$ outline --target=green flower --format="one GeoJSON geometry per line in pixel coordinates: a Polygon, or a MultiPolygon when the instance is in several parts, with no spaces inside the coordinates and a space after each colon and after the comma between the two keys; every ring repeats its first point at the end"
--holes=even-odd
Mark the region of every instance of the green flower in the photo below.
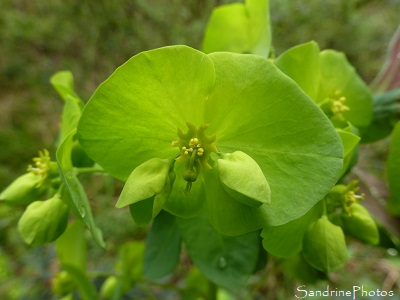
{"type": "Polygon", "coordinates": [[[192,218],[204,208],[213,227],[222,234],[238,235],[264,227],[284,224],[303,215],[316,203],[325,196],[336,182],[342,167],[343,149],[340,138],[327,118],[314,102],[291,80],[268,60],[260,56],[229,53],[213,53],[208,55],[185,46],[171,46],[138,54],[116,70],[96,91],[84,109],[78,128],[78,139],[86,153],[112,175],[127,182],[117,206],[130,205],[131,211],[145,223],[155,217],[160,207],[179,217],[192,218]],[[142,167],[150,163],[152,168],[142,167]]]}

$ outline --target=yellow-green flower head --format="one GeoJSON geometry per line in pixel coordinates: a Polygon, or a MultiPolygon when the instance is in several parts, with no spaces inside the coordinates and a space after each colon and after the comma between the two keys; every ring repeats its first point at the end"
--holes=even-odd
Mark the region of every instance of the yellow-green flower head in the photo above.
{"type": "Polygon", "coordinates": [[[338,135],[324,114],[303,91],[268,60],[260,56],[229,53],[218,53],[206,54],[185,46],[170,46],[138,54],[116,70],[96,91],[84,109],[78,128],[78,139],[86,153],[112,175],[126,181],[126,187],[117,206],[129,205],[134,218],[140,218],[140,223],[150,222],[162,208],[175,215],[189,219],[204,210],[215,229],[224,234],[237,235],[267,226],[283,224],[303,215],[330,190],[337,180],[342,166],[343,149],[338,135]],[[229,153],[234,155],[225,163],[229,153]],[[238,172],[243,165],[243,173],[238,172]],[[254,188],[258,192],[250,192],[254,188]]]}

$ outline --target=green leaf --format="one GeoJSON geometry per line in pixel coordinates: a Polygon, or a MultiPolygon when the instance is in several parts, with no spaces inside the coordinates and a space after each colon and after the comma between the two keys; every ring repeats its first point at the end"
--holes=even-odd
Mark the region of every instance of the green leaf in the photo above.
{"type": "Polygon", "coordinates": [[[157,280],[173,272],[179,262],[181,244],[181,240],[176,223],[175,217],[165,212],[161,212],[154,221],[146,241],[146,245],[144,257],[144,277],[151,280],[157,280]]]}
{"type": "Polygon", "coordinates": [[[84,225],[78,221],[74,221],[68,225],[66,230],[56,241],[55,245],[58,259],[62,265],[68,265],[73,266],[83,272],[87,271],[86,270],[87,254],[87,242],[85,234],[84,225]]]}
{"type": "Polygon", "coordinates": [[[105,246],[100,230],[96,227],[89,202],[89,201],[82,185],[76,175],[72,164],[71,155],[73,145],[76,134],[76,130],[73,130],[64,140],[57,150],[56,155],[61,177],[70,194],[73,203],[79,213],[78,216],[87,226],[97,244],[104,248],[105,246]]]}
{"type": "Polygon", "coordinates": [[[42,245],[56,240],[65,230],[68,224],[69,210],[68,206],[61,200],[57,194],[53,198],[43,201],[35,201],[28,206],[22,215],[18,223],[18,230],[21,236],[26,243],[32,246],[42,245]]]}
{"type": "Polygon", "coordinates": [[[129,206],[130,213],[136,225],[141,226],[145,226],[149,224],[152,220],[153,218],[153,213],[155,218],[157,212],[153,209],[154,205],[154,201],[155,197],[154,196],[136,203],[134,203],[130,205],[129,206]]]}
{"type": "Polygon", "coordinates": [[[336,129],[336,130],[339,134],[340,138],[341,138],[344,149],[344,159],[343,168],[341,173],[341,177],[347,172],[351,163],[358,144],[361,139],[361,138],[349,131],[350,129],[346,130],[340,129],[336,129]]]}
{"type": "Polygon", "coordinates": [[[63,269],[69,273],[74,281],[81,296],[83,300],[97,300],[99,299],[97,291],[95,286],[94,285],[87,276],[85,272],[84,272],[79,268],[78,268],[74,265],[65,264],[64,266],[63,264],[63,269]]]}
{"type": "Polygon", "coordinates": [[[391,195],[388,202],[388,207],[391,212],[397,215],[400,215],[400,184],[399,180],[400,176],[400,122],[398,122],[395,127],[392,134],[392,138],[390,148],[389,156],[387,162],[386,168],[388,183],[391,191],[391,195]]]}
{"type": "Polygon", "coordinates": [[[85,107],[78,128],[78,138],[86,153],[112,175],[125,181],[131,172],[143,162],[155,157],[166,158],[176,156],[176,150],[171,146],[171,142],[177,138],[176,132],[178,128],[185,129],[188,120],[195,124],[200,125],[204,120],[204,104],[210,91],[213,87],[215,79],[213,63],[205,54],[185,46],[171,46],[140,53],[132,58],[119,68],[98,88],[85,107]]]}
{"type": "Polygon", "coordinates": [[[307,43],[301,44],[291,48],[279,56],[274,62],[278,68],[296,82],[303,90],[307,95],[313,99],[316,99],[320,77],[320,68],[319,47],[317,43],[313,41],[307,43]]]}
{"type": "Polygon", "coordinates": [[[328,273],[342,268],[347,261],[348,257],[345,239],[342,229],[338,226],[331,223],[325,215],[311,225],[310,226],[304,235],[303,242],[303,254],[305,259],[310,265],[319,270],[328,273]]]}
{"type": "Polygon", "coordinates": [[[77,94],[75,93],[74,88],[74,79],[72,73],[69,71],[60,71],[56,73],[50,78],[50,82],[59,94],[64,101],[68,101],[67,99],[69,98],[74,100],[79,105],[81,109],[83,108],[84,104],[77,94]]]}
{"type": "Polygon", "coordinates": [[[373,245],[377,245],[379,242],[379,233],[377,225],[370,214],[369,214],[368,210],[358,203],[354,203],[349,207],[349,211],[341,216],[341,218],[344,230],[349,233],[356,238],[366,243],[373,245]]]}
{"type": "Polygon", "coordinates": [[[267,219],[268,221],[270,205],[264,204],[258,207],[253,207],[242,203],[233,198],[226,192],[219,179],[217,172],[207,172],[204,177],[205,178],[206,204],[209,221],[216,230],[221,234],[230,236],[241,235],[268,226],[267,219]]]}
{"type": "Polygon", "coordinates": [[[226,51],[240,53],[251,53],[265,56],[269,55],[271,44],[272,34],[271,36],[269,9],[269,0],[247,0],[245,4],[239,3],[234,3],[218,7],[214,9],[209,20],[205,31],[205,35],[203,41],[203,52],[208,53],[219,51],[226,51]]]}
{"type": "MultiPolygon", "coordinates": [[[[165,204],[164,209],[170,213],[179,217],[186,218],[191,218],[198,214],[203,207],[205,196],[204,179],[202,173],[200,173],[195,183],[193,183],[190,193],[185,193],[186,186],[187,182],[183,180],[180,176],[175,180],[173,188],[169,198],[165,204]]],[[[175,173],[180,175],[183,174],[185,168],[184,164],[180,163],[175,163],[175,173]]]]}
{"type": "MultiPolygon", "coordinates": [[[[308,284],[315,284],[319,280],[326,279],[326,275],[320,271],[319,271],[306,262],[304,258],[300,253],[282,261],[280,265],[286,277],[287,276],[293,278],[300,281],[301,283],[308,284]]],[[[305,294],[299,294],[299,298],[305,294]]]]}
{"type": "Polygon", "coordinates": [[[373,119],[370,125],[362,131],[362,142],[366,143],[370,143],[384,138],[390,135],[396,123],[400,118],[400,86],[399,88],[386,92],[373,95],[373,119]]]}
{"type": "Polygon", "coordinates": [[[66,95],[65,100],[62,116],[62,120],[59,140],[60,144],[70,132],[77,128],[78,123],[81,116],[82,110],[82,109],[73,97],[69,95],[66,95]]]}
{"type": "Polygon", "coordinates": [[[220,181],[226,192],[233,198],[241,203],[255,207],[259,207],[263,204],[269,204],[271,201],[271,193],[269,185],[262,171],[255,161],[249,156],[241,151],[237,151],[232,153],[222,154],[220,159],[217,162],[217,168],[220,181]],[[243,174],[248,174],[248,176],[243,176],[243,174]]]}
{"type": "Polygon", "coordinates": [[[370,123],[372,119],[372,95],[368,87],[359,76],[354,69],[349,63],[343,53],[332,50],[325,50],[320,53],[321,79],[318,94],[316,101],[320,103],[330,97],[333,97],[336,93],[345,98],[344,104],[349,107],[349,110],[343,112],[343,117],[357,127],[367,127],[370,123]]]}
{"type": "Polygon", "coordinates": [[[311,223],[315,222],[321,215],[322,209],[320,202],[311,209],[308,213],[301,217],[286,224],[274,227],[267,227],[262,230],[261,234],[264,249],[275,256],[287,258],[301,251],[302,247],[302,242],[304,234],[309,227],[311,223]]]}
{"type": "MultiPolygon", "coordinates": [[[[282,225],[303,215],[329,192],[330,188],[336,183],[342,166],[343,148],[339,137],[329,120],[315,104],[299,87],[268,60],[258,56],[227,53],[214,53],[209,55],[214,62],[217,80],[215,87],[206,104],[205,115],[206,123],[211,124],[207,130],[218,135],[215,144],[220,152],[243,151],[253,159],[261,168],[271,188],[271,205],[264,209],[262,227],[282,225]]],[[[251,221],[255,215],[240,216],[240,208],[236,207],[235,214],[230,216],[233,225],[237,217],[240,224],[240,217],[251,221]]],[[[216,200],[212,205],[219,208],[221,215],[225,211],[234,211],[222,204],[222,200],[216,200]]],[[[209,219],[213,224],[218,218],[217,213],[209,219]]]]}
{"type": "Polygon", "coordinates": [[[259,232],[252,232],[241,236],[231,237],[221,235],[213,229],[204,213],[200,213],[194,219],[185,219],[177,218],[178,227],[189,254],[194,263],[203,274],[210,280],[221,286],[231,290],[236,290],[242,287],[254,269],[257,261],[259,249],[259,232]]]}

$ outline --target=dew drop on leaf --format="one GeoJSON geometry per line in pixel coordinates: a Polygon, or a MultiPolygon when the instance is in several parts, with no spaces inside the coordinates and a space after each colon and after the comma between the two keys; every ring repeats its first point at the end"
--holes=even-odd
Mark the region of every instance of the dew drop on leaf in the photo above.
{"type": "Polygon", "coordinates": [[[86,215],[86,208],[85,210],[84,206],[80,206],[79,208],[79,212],[82,218],[84,218],[86,215]]]}
{"type": "Polygon", "coordinates": [[[218,261],[218,267],[221,269],[225,269],[227,266],[227,262],[225,257],[221,256],[218,261]]]}

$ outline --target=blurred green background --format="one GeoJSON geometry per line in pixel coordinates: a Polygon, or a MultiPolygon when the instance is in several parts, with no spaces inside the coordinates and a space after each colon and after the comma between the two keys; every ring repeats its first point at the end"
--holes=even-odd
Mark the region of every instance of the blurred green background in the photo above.
{"type": "MultiPolygon", "coordinates": [[[[53,152],[63,103],[49,83],[49,78],[58,70],[71,70],[75,77],[76,91],[86,102],[97,86],[111,74],[115,68],[139,52],[167,45],[184,44],[200,49],[203,32],[208,18],[214,6],[239,1],[217,0],[63,0],[0,0],[0,190],[25,171],[27,166],[40,149],[46,148],[53,152]]],[[[392,35],[400,23],[400,0],[270,0],[274,47],[276,55],[297,44],[313,40],[317,41],[322,49],[331,48],[345,52],[351,62],[366,81],[371,82],[383,63],[386,49],[392,35]]],[[[17,277],[30,278],[29,289],[39,283],[48,288],[51,275],[46,273],[51,267],[54,249],[48,247],[31,249],[24,247],[16,231],[16,222],[21,211],[0,207],[0,244],[5,246],[0,247],[0,286],[8,279],[17,277]]],[[[109,252],[110,257],[116,251],[113,246],[130,235],[109,220],[115,216],[117,210],[103,210],[114,205],[106,202],[108,198],[101,198],[94,208],[99,224],[108,224],[103,226],[105,236],[111,237],[109,252]]],[[[15,281],[9,286],[3,285],[11,299],[36,299],[32,293],[26,298],[22,296],[24,292],[17,292],[22,284],[15,281]]],[[[101,179],[91,183],[93,187],[89,191],[89,197],[100,191],[112,195],[112,188],[107,188],[107,179],[101,179]]],[[[129,222],[129,215],[125,211],[120,221],[129,222]]],[[[363,276],[364,269],[358,267],[353,271],[363,276]]],[[[360,250],[355,246],[354,251],[365,255],[364,248],[360,250]]],[[[39,293],[38,299],[50,299],[50,294],[45,297],[39,293]]],[[[135,234],[139,240],[143,232],[139,230],[135,234]]],[[[3,294],[0,287],[0,299],[3,294]]]]}

